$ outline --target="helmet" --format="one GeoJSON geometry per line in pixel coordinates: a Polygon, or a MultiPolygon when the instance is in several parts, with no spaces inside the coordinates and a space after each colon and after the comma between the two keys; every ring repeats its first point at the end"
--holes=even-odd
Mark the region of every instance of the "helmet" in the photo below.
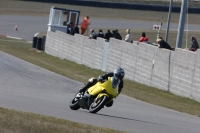
{"type": "Polygon", "coordinates": [[[125,72],[122,68],[118,67],[118,68],[114,70],[114,76],[122,80],[124,78],[125,74],[125,72]]]}

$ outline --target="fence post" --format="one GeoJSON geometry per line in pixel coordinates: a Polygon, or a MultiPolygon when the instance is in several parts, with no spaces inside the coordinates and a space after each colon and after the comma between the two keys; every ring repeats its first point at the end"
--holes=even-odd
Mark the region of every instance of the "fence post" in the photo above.
{"type": "Polygon", "coordinates": [[[102,62],[102,66],[101,70],[104,71],[106,71],[107,63],[107,59],[109,46],[109,42],[105,41],[104,46],[104,50],[102,62]]]}

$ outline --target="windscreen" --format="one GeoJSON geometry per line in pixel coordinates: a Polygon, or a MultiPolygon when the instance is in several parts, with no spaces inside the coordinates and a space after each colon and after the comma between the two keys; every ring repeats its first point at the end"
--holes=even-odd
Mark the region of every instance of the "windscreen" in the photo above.
{"type": "Polygon", "coordinates": [[[113,88],[116,88],[120,83],[120,79],[114,76],[115,77],[111,77],[112,85],[113,88]]]}

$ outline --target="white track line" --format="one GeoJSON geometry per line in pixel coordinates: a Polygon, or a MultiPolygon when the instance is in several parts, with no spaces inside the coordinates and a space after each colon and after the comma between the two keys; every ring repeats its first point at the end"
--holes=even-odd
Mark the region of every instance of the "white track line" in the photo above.
{"type": "Polygon", "coordinates": [[[22,40],[22,38],[13,37],[11,36],[7,36],[7,38],[10,38],[22,40]]]}

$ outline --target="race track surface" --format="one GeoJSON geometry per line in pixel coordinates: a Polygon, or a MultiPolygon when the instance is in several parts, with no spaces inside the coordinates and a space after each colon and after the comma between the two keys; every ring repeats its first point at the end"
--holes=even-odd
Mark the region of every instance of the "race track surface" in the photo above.
{"type": "Polygon", "coordinates": [[[88,124],[116,129],[124,131],[131,133],[199,133],[200,129],[200,118],[177,112],[162,108],[152,105],[121,95],[114,101],[114,105],[110,108],[106,108],[106,107],[96,114],[91,114],[86,110],[81,109],[77,111],[72,110],[68,107],[69,102],[77,91],[84,84],[59,75],[34,65],[24,61],[2,52],[0,52],[0,107],[8,108],[50,116],[61,118],[83,123],[88,124]]]}
{"type": "MultiPolygon", "coordinates": [[[[48,27],[47,25],[48,23],[49,18],[48,17],[40,16],[27,16],[7,15],[0,15],[0,35],[2,34],[7,36],[11,36],[21,38],[30,41],[32,41],[34,35],[39,32],[43,32],[47,31],[48,27]],[[14,29],[15,25],[18,25],[18,29],[20,30],[16,31],[14,29]]],[[[120,29],[120,28],[125,29],[129,28],[132,29],[153,29],[153,25],[160,25],[160,22],[144,22],[135,20],[131,21],[125,20],[115,20],[109,19],[111,20],[100,19],[94,18],[90,18],[91,26],[90,24],[89,28],[105,28],[109,29],[113,28],[120,29]]],[[[200,30],[200,26],[199,25],[191,24],[189,25],[188,26],[188,30],[196,30],[194,31],[200,30]]],[[[178,24],[172,23],[170,25],[170,29],[173,30],[177,30],[178,28],[178,24]]],[[[162,29],[165,30],[167,26],[167,22],[163,22],[163,24],[162,29]]],[[[83,19],[84,18],[80,18],[80,24],[83,19]]],[[[104,33],[106,32],[105,30],[104,33]]],[[[122,32],[124,31],[119,31],[122,32]]]]}

